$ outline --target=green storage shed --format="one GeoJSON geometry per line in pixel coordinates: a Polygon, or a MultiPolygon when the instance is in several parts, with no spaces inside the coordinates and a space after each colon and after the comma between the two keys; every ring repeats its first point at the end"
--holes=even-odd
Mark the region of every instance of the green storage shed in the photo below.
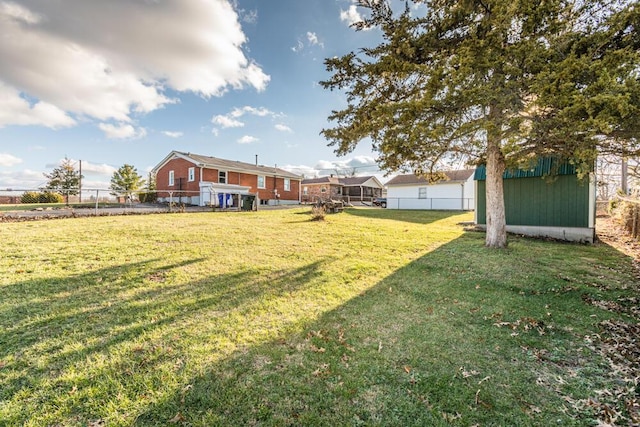
{"type": "MultiPolygon", "coordinates": [[[[555,159],[545,158],[539,160],[536,165],[528,169],[508,169],[503,176],[507,232],[539,237],[548,237],[572,241],[593,243],[595,236],[595,180],[592,173],[580,181],[574,166],[566,163],[557,164],[555,159]]],[[[476,187],[476,199],[475,222],[481,228],[486,226],[486,170],[484,165],[477,167],[474,176],[476,187]]]]}

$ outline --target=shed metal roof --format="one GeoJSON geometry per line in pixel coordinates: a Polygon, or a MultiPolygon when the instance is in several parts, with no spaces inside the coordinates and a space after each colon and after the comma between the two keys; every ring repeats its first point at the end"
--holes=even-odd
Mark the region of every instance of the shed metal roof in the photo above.
{"type": "MultiPolygon", "coordinates": [[[[504,172],[503,177],[505,179],[520,178],[541,177],[551,175],[576,175],[576,170],[575,166],[566,162],[560,163],[556,158],[540,158],[537,163],[528,168],[508,169],[504,172]]],[[[476,168],[474,175],[474,180],[486,180],[486,165],[481,165],[476,168]]]]}

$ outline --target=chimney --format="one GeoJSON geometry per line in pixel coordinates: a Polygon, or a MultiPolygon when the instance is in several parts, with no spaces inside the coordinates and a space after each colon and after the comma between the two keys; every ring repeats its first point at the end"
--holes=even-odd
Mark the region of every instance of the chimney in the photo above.
{"type": "Polygon", "coordinates": [[[255,165],[258,166],[258,156],[256,153],[255,158],[255,165]]]}

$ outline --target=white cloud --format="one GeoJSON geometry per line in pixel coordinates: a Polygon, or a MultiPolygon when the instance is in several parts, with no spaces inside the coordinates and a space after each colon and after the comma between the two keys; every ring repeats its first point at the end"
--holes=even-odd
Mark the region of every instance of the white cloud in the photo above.
{"type": "Polygon", "coordinates": [[[133,113],[147,113],[177,101],[164,95],[167,88],[182,92],[189,91],[205,97],[220,96],[230,89],[254,88],[259,91],[264,90],[270,79],[257,64],[245,55],[246,37],[241,28],[238,15],[228,0],[179,0],[122,2],[107,2],[100,0],[63,0],[52,2],[33,0],[10,1],[0,0],[0,91],[0,126],[11,124],[37,124],[54,128],[74,125],[77,117],[130,122],[133,113]]]}
{"type": "MultiPolygon", "coordinates": [[[[359,12],[356,5],[352,3],[346,11],[341,9],[340,14],[340,21],[346,21],[349,26],[353,25],[364,20],[362,16],[359,12]]],[[[371,28],[365,28],[362,30],[368,30],[371,28]]]]}
{"type": "Polygon", "coordinates": [[[254,10],[244,11],[245,10],[240,11],[241,18],[243,22],[250,24],[254,24],[257,22],[258,18],[258,13],[256,9],[252,9],[254,10]]]}
{"type": "Polygon", "coordinates": [[[33,13],[28,9],[18,4],[11,1],[5,1],[0,4],[0,14],[5,16],[16,21],[21,21],[25,24],[35,24],[39,23],[42,19],[42,17],[38,15],[33,13]]]}
{"type": "MultiPolygon", "coordinates": [[[[225,129],[230,128],[244,127],[246,124],[238,119],[246,114],[262,117],[270,116],[273,117],[281,117],[285,115],[275,113],[263,107],[256,108],[249,106],[245,106],[240,108],[236,107],[227,114],[225,115],[217,115],[212,118],[211,122],[225,129]]],[[[217,135],[218,130],[214,129],[214,133],[217,135]]]]}
{"type": "Polygon", "coordinates": [[[324,43],[320,42],[316,33],[308,31],[305,36],[299,37],[295,46],[291,47],[291,50],[296,53],[303,51],[305,47],[305,43],[302,39],[306,37],[306,42],[307,40],[306,46],[318,46],[324,49],[324,43]]]}
{"type": "Polygon", "coordinates": [[[183,137],[183,132],[175,131],[162,131],[161,133],[165,135],[166,136],[173,138],[180,138],[182,135],[183,137]]]}
{"type": "Polygon", "coordinates": [[[296,46],[291,47],[291,50],[296,53],[302,51],[304,48],[304,42],[303,44],[302,40],[298,40],[296,46]]]}
{"type": "Polygon", "coordinates": [[[306,35],[307,35],[307,39],[310,45],[317,45],[323,48],[324,48],[324,44],[321,42],[319,42],[319,40],[317,36],[314,32],[307,32],[306,35]]]}
{"type": "Polygon", "coordinates": [[[4,153],[0,153],[0,166],[9,167],[19,164],[23,162],[23,160],[10,154],[4,153]]]}
{"type": "Polygon", "coordinates": [[[356,156],[349,159],[329,161],[325,160],[319,160],[313,168],[317,170],[319,175],[326,175],[332,173],[339,172],[337,173],[351,172],[355,169],[356,175],[371,175],[379,171],[377,164],[374,158],[369,156],[356,156]]]}
{"type": "Polygon", "coordinates": [[[98,126],[100,130],[102,130],[109,139],[136,139],[144,137],[147,133],[145,128],[136,128],[130,124],[123,124],[115,125],[107,123],[100,123],[98,126]]]}
{"type": "Polygon", "coordinates": [[[274,116],[275,113],[263,107],[257,108],[249,106],[245,106],[241,108],[235,108],[228,114],[231,116],[237,118],[242,116],[245,114],[249,114],[258,116],[262,117],[269,116],[274,116]]]}
{"type": "Polygon", "coordinates": [[[293,133],[293,131],[290,127],[283,124],[277,124],[274,126],[276,130],[283,132],[286,132],[293,133]]]}
{"type": "Polygon", "coordinates": [[[46,180],[42,172],[35,171],[27,169],[15,172],[9,171],[0,171],[0,188],[29,189],[35,189],[45,184],[46,180]]]}
{"type": "Polygon", "coordinates": [[[217,115],[212,118],[212,123],[216,124],[224,128],[228,128],[243,127],[244,123],[234,119],[227,115],[217,115]]]}
{"type": "Polygon", "coordinates": [[[312,167],[304,165],[287,165],[280,167],[285,170],[305,177],[306,178],[313,178],[318,176],[318,171],[312,167]]]}
{"type": "Polygon", "coordinates": [[[237,140],[237,143],[242,144],[250,144],[258,141],[259,139],[255,137],[247,135],[244,136],[237,140]]]}
{"type": "Polygon", "coordinates": [[[281,168],[297,174],[303,175],[307,178],[311,178],[338,174],[340,176],[351,175],[354,171],[356,176],[375,176],[383,182],[387,181],[378,168],[374,158],[369,156],[356,156],[352,158],[341,160],[319,160],[314,166],[300,165],[286,165],[281,168]]]}
{"type": "Polygon", "coordinates": [[[93,163],[86,161],[82,161],[82,175],[88,174],[92,174],[110,176],[117,170],[115,167],[105,164],[99,164],[93,163]]]}
{"type": "Polygon", "coordinates": [[[353,167],[359,167],[366,166],[368,167],[373,166],[377,166],[377,164],[374,158],[369,156],[356,156],[347,161],[348,166],[353,167]]]}
{"type": "Polygon", "coordinates": [[[331,170],[335,168],[335,163],[331,161],[321,160],[319,160],[314,167],[314,169],[322,171],[325,170],[331,170]]]}
{"type": "Polygon", "coordinates": [[[54,129],[72,126],[76,124],[76,121],[59,108],[52,104],[40,101],[40,102],[31,103],[21,96],[17,90],[0,82],[0,128],[9,125],[40,125],[54,129]]]}
{"type": "MultiPolygon", "coordinates": [[[[110,181],[96,180],[82,179],[82,188],[85,190],[105,190],[110,188],[110,181]]],[[[100,197],[106,196],[106,193],[100,192],[100,197]]],[[[87,196],[83,196],[83,199],[87,196]]]]}

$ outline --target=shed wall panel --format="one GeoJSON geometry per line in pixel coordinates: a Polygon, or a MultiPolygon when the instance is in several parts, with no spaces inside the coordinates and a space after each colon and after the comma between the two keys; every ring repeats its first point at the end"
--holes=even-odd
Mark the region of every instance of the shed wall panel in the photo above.
{"type": "MultiPolygon", "coordinates": [[[[589,186],[587,181],[579,181],[576,175],[561,175],[550,181],[539,177],[507,179],[504,180],[505,207],[506,223],[510,225],[521,225],[567,227],[589,227],[589,186]]],[[[478,181],[477,214],[478,224],[486,224],[486,181],[478,181]]]]}

